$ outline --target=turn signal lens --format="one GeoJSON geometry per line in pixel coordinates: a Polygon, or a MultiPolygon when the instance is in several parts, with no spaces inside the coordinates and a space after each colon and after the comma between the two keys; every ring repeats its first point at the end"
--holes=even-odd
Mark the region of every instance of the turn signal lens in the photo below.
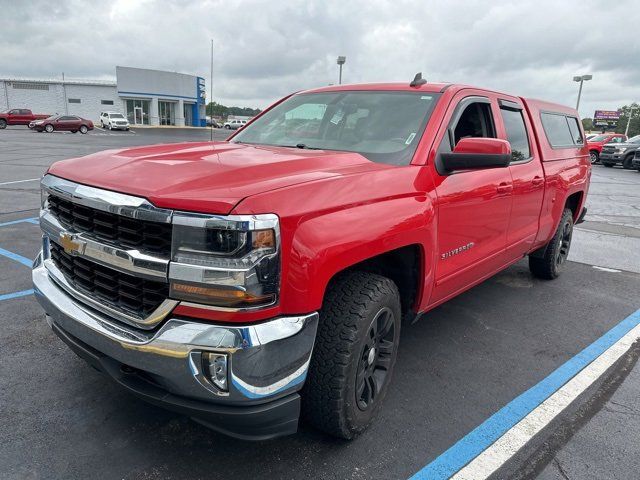
{"type": "Polygon", "coordinates": [[[269,229],[267,230],[259,230],[252,232],[252,243],[253,249],[267,249],[271,250],[275,252],[276,244],[274,230],[269,229]]]}
{"type": "Polygon", "coordinates": [[[224,307],[231,307],[236,308],[246,306],[263,305],[271,303],[275,300],[275,294],[263,295],[256,295],[239,289],[223,288],[216,286],[199,286],[175,282],[172,282],[170,288],[172,297],[194,302],[199,303],[212,304],[224,307]]]}

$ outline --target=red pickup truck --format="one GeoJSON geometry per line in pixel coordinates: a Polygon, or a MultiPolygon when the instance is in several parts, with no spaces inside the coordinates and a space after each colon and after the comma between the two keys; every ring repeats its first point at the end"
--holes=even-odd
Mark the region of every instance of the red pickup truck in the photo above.
{"type": "Polygon", "coordinates": [[[332,86],[293,94],[280,100],[224,142],[159,145],[112,150],[55,163],[43,178],[41,221],[44,248],[34,263],[33,285],[51,327],[75,352],[129,390],[151,402],[179,411],[221,432],[241,438],[263,439],[296,432],[299,416],[328,434],[350,439],[362,432],[378,411],[391,383],[401,330],[432,309],[527,256],[532,274],[545,280],[557,277],[567,259],[575,223],[582,221],[592,168],[577,111],[571,108],[467,86],[428,83],[418,80],[407,83],[332,86]]]}
{"type": "Polygon", "coordinates": [[[9,125],[29,125],[32,121],[49,118],[49,115],[41,114],[33,114],[31,110],[25,109],[12,109],[0,113],[0,129],[5,129],[9,125]]]}

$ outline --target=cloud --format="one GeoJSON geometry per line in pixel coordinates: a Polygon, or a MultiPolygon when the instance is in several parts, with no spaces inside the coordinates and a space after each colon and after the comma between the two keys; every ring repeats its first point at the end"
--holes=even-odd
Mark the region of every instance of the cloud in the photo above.
{"type": "Polygon", "coordinates": [[[64,71],[68,78],[114,78],[116,64],[190,73],[209,78],[210,39],[214,40],[214,99],[222,103],[263,107],[289,92],[337,82],[336,56],[347,55],[343,78],[346,82],[409,81],[420,69],[428,80],[471,84],[572,105],[577,97],[577,85],[571,79],[575,74],[592,73],[595,78],[584,86],[581,114],[590,117],[596,108],[613,109],[640,98],[640,39],[634,34],[640,21],[640,12],[632,0],[624,0],[606,5],[591,0],[559,2],[461,1],[433,2],[365,0],[289,1],[166,1],[60,2],[20,2],[0,0],[4,23],[0,33],[0,75],[15,77],[56,77],[64,71]]]}

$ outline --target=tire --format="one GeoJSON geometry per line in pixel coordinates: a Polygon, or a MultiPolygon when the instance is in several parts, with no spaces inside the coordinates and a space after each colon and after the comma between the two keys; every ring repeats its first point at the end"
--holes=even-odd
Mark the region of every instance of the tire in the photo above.
{"type": "Polygon", "coordinates": [[[52,133],[54,130],[54,126],[51,124],[47,124],[44,129],[47,133],[52,133]]]}
{"type": "Polygon", "coordinates": [[[538,256],[534,254],[529,256],[529,267],[532,274],[537,277],[542,279],[551,280],[558,277],[566,260],[569,253],[574,225],[573,220],[573,214],[570,209],[565,208],[556,232],[550,242],[545,246],[542,254],[538,256]]]}
{"type": "Polygon", "coordinates": [[[108,130],[111,130],[109,131],[113,130],[113,128],[110,122],[108,125],[108,130]]]}
{"type": "Polygon", "coordinates": [[[81,125],[79,130],[81,134],[86,134],[88,131],[88,127],[84,125],[81,125]]]}
{"type": "Polygon", "coordinates": [[[589,152],[591,164],[597,164],[599,160],[599,153],[596,151],[591,151],[589,152]]]}
{"type": "Polygon", "coordinates": [[[0,129],[5,129],[7,126],[7,121],[3,119],[0,119],[0,129]]]}
{"type": "Polygon", "coordinates": [[[608,168],[612,168],[613,166],[613,164],[612,163],[608,163],[602,162],[602,165],[608,168]]]}
{"type": "Polygon", "coordinates": [[[394,282],[387,278],[376,274],[356,271],[343,274],[334,281],[326,294],[320,314],[317,336],[305,386],[302,393],[302,416],[309,424],[330,435],[345,439],[351,439],[363,432],[372,421],[379,410],[388,389],[396,359],[400,334],[401,314],[399,292],[394,282]]]}
{"type": "Polygon", "coordinates": [[[623,168],[628,170],[633,168],[633,166],[632,166],[634,154],[630,154],[632,155],[627,155],[624,159],[622,164],[623,168]]]}
{"type": "Polygon", "coordinates": [[[101,128],[105,129],[104,128],[105,126],[102,120],[101,121],[101,128]]]}
{"type": "Polygon", "coordinates": [[[225,125],[224,128],[228,130],[232,129],[231,128],[229,125],[225,125]]]}

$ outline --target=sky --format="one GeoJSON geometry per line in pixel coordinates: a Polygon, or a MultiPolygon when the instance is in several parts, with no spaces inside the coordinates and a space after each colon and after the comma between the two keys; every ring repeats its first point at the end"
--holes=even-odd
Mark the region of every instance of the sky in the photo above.
{"type": "Polygon", "coordinates": [[[205,77],[209,96],[211,40],[214,44],[213,100],[222,104],[263,108],[290,92],[338,82],[337,55],[346,55],[342,83],[410,81],[419,70],[428,81],[462,83],[575,106],[579,84],[572,81],[573,75],[592,74],[594,79],[585,83],[580,108],[581,117],[592,117],[595,109],[613,110],[640,99],[640,8],[635,0],[509,2],[504,0],[468,1],[299,0],[239,1],[195,1],[114,0],[110,2],[0,0],[0,77],[56,78],[97,79],[115,79],[115,65],[174,71],[205,77]]]}

